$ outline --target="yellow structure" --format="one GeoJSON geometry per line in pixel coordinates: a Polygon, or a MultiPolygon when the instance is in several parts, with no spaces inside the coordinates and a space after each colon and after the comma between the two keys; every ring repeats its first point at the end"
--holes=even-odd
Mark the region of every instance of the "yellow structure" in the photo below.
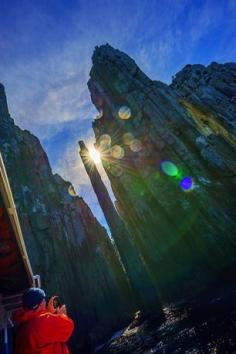
{"type": "Polygon", "coordinates": [[[10,312],[15,309],[21,306],[21,296],[23,291],[28,287],[34,286],[34,277],[28,257],[21,229],[14,201],[4,164],[1,154],[0,155],[0,330],[4,330],[4,343],[0,343],[0,348],[4,347],[5,352],[8,353],[8,341],[7,330],[9,323],[10,312]]]}

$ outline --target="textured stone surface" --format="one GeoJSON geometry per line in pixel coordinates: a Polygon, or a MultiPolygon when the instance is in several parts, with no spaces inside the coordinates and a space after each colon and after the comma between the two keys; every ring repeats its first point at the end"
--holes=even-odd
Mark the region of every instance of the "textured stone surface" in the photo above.
{"type": "MultiPolygon", "coordinates": [[[[93,57],[93,65],[88,84],[93,102],[100,112],[93,125],[98,147],[102,151],[104,167],[109,177],[116,200],[115,206],[128,231],[126,235],[141,259],[153,286],[158,289],[159,298],[164,303],[190,297],[210,288],[213,281],[219,280],[222,272],[231,279],[236,257],[234,213],[235,169],[235,64],[220,65],[215,63],[206,68],[200,65],[186,67],[177,75],[170,86],[149,79],[127,55],[106,45],[96,48],[93,57]],[[163,161],[170,161],[175,164],[178,173],[172,177],[163,172],[163,161]],[[181,179],[187,176],[193,179],[193,189],[185,193],[180,186],[181,179]],[[111,146],[102,146],[101,137],[105,133],[111,137],[111,146]],[[134,139],[127,143],[126,133],[133,134],[134,139]],[[123,106],[123,120],[118,112],[123,106]]],[[[0,148],[4,157],[19,214],[26,243],[34,271],[40,274],[49,293],[59,293],[68,304],[82,332],[90,331],[92,338],[99,339],[113,329],[121,328],[121,323],[126,320],[133,308],[132,297],[126,277],[112,245],[105,231],[94,217],[83,199],[71,196],[68,192],[70,184],[57,175],[53,175],[46,155],[37,138],[17,127],[9,115],[3,87],[0,85],[0,148]]],[[[119,352],[124,352],[124,348],[134,352],[143,351],[143,346],[159,351],[165,350],[172,331],[172,326],[163,335],[164,347],[161,342],[156,349],[152,345],[156,338],[155,329],[153,338],[149,327],[147,337],[139,333],[134,343],[114,348],[119,352]]],[[[187,324],[183,324],[186,333],[184,338],[188,338],[192,333],[187,324]]],[[[181,328],[173,338],[172,344],[182,335],[181,328]]],[[[205,332],[201,322],[199,332],[205,332]]]]}
{"type": "Polygon", "coordinates": [[[3,87],[0,85],[0,149],[4,159],[19,216],[28,253],[34,273],[41,275],[42,283],[49,297],[57,293],[68,306],[69,312],[76,322],[76,332],[74,338],[74,349],[79,345],[80,337],[84,332],[90,331],[92,338],[98,339],[109,333],[117,325],[126,320],[132,308],[129,286],[124,272],[110,240],[104,228],[100,225],[83,199],[77,196],[73,197],[68,192],[71,183],[65,181],[58,175],[53,175],[46,155],[38,139],[27,131],[21,129],[15,125],[13,120],[8,113],[6,99],[3,87]]]}
{"type": "Polygon", "coordinates": [[[235,104],[234,86],[235,64],[226,64],[222,66],[214,64],[207,68],[200,66],[187,67],[188,75],[177,74],[173,84],[169,86],[163,83],[149,79],[127,55],[106,45],[95,49],[93,56],[93,63],[88,84],[91,94],[91,98],[100,113],[93,126],[97,141],[97,147],[102,150],[104,167],[110,179],[113,191],[117,200],[116,207],[125,222],[134,243],[143,259],[154,283],[159,289],[163,301],[181,299],[203,290],[229,266],[236,260],[236,246],[234,238],[235,225],[233,219],[234,210],[233,195],[235,184],[235,138],[233,134],[233,123],[235,104]],[[211,77],[217,76],[214,82],[201,81],[202,86],[200,91],[195,87],[200,79],[194,73],[198,71],[208,71],[211,77]],[[172,161],[178,169],[176,176],[172,177],[163,172],[162,165],[163,161],[172,161]],[[189,192],[183,191],[179,185],[183,177],[191,177],[194,189],[189,192]],[[111,136],[111,146],[104,151],[101,141],[103,133],[111,136]],[[124,142],[124,133],[133,134],[136,141],[134,148],[124,142]],[[113,156],[113,146],[118,144],[123,149],[124,157],[118,159],[113,156]],[[119,111],[125,105],[131,112],[130,119],[120,119],[119,111]],[[217,99],[220,94],[226,109],[230,100],[230,110],[225,117],[217,99]],[[205,104],[204,92],[208,92],[214,105],[205,104]],[[119,168],[119,175],[113,170],[119,168]]]}
{"type": "Polygon", "coordinates": [[[81,149],[80,154],[86,170],[105,216],[113,239],[131,286],[133,302],[136,309],[141,308],[150,312],[150,309],[154,310],[159,314],[160,322],[163,318],[163,314],[160,302],[158,299],[158,293],[147,270],[143,261],[139,254],[138,250],[133,242],[123,221],[118,214],[112,202],[108,192],[101,178],[94,162],[89,160],[89,152],[82,140],[79,143],[81,149]]]}
{"type": "Polygon", "coordinates": [[[170,353],[176,354],[189,353],[194,353],[198,354],[207,353],[235,353],[236,349],[235,333],[236,325],[235,286],[231,289],[214,290],[214,295],[198,297],[187,303],[169,304],[163,309],[167,320],[159,327],[154,316],[146,317],[139,314],[139,318],[134,319],[130,325],[117,333],[111,340],[98,348],[96,353],[101,354],[123,353],[148,354],[153,353],[157,354],[170,353]]]}
{"type": "Polygon", "coordinates": [[[206,67],[202,65],[187,65],[176,75],[171,85],[180,95],[182,97],[186,99],[190,102],[202,108],[203,112],[209,112],[221,124],[232,133],[235,135],[236,129],[235,114],[236,116],[236,63],[228,63],[224,64],[212,63],[206,67]]]}

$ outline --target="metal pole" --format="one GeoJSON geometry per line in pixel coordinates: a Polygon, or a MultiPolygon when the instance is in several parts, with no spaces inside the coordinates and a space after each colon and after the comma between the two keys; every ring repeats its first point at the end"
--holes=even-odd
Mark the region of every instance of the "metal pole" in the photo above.
{"type": "Polygon", "coordinates": [[[8,316],[7,313],[5,318],[4,325],[4,354],[9,354],[8,338],[8,316]]]}
{"type": "Polygon", "coordinates": [[[35,275],[33,276],[34,284],[33,283],[34,287],[38,287],[41,288],[41,279],[40,275],[35,275]]]}

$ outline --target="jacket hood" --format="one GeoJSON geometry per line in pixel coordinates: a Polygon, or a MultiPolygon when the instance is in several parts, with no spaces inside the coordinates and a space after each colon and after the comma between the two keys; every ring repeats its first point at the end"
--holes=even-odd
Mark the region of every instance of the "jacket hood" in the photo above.
{"type": "Polygon", "coordinates": [[[16,311],[15,311],[12,316],[12,319],[13,321],[18,323],[19,324],[30,320],[46,312],[47,311],[43,311],[45,310],[39,312],[37,311],[21,309],[16,311]]]}

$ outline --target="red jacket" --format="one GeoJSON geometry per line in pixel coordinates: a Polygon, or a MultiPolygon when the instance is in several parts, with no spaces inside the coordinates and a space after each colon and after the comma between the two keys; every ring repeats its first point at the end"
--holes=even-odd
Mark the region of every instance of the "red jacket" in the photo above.
{"type": "Polygon", "coordinates": [[[30,310],[19,310],[13,315],[13,320],[20,324],[19,325],[16,335],[15,346],[15,354],[70,354],[66,344],[72,333],[74,328],[74,324],[72,320],[65,315],[56,315],[45,311],[37,312],[30,310]]]}

